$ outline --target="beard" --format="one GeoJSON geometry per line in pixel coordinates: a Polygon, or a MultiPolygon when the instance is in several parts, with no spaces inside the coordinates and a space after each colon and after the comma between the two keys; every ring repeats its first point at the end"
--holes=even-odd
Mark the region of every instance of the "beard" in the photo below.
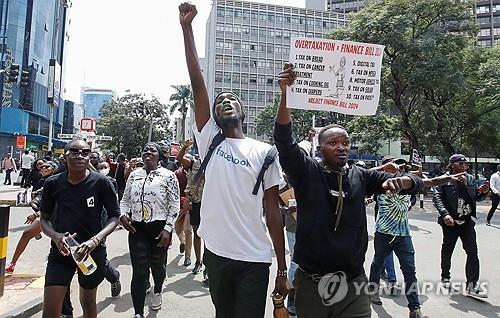
{"type": "Polygon", "coordinates": [[[223,129],[230,129],[239,127],[241,124],[241,118],[238,116],[232,116],[234,117],[224,118],[219,118],[218,121],[219,126],[223,129]]]}

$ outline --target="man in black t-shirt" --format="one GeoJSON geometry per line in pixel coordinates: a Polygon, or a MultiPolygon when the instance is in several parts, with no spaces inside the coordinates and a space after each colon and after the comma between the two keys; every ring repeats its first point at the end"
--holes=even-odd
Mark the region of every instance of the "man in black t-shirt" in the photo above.
{"type": "Polygon", "coordinates": [[[110,181],[103,175],[88,169],[90,155],[91,151],[88,144],[82,140],[74,140],[65,145],[65,159],[68,167],[67,171],[49,178],[44,185],[41,206],[41,226],[44,234],[52,239],[46,272],[44,294],[43,317],[59,317],[65,293],[76,269],[78,269],[78,279],[80,287],[80,296],[84,317],[97,317],[96,298],[97,287],[104,278],[106,270],[105,262],[106,258],[106,250],[104,242],[104,238],[110,234],[118,224],[119,209],[116,194],[110,181]],[[68,246],[64,241],[64,236],[66,232],[70,233],[80,244],[74,253],[75,259],[82,260],[90,254],[97,265],[97,269],[90,275],[84,275],[78,267],[72,257],[68,246]],[[105,225],[101,223],[102,211],[104,207],[109,217],[105,225]],[[56,218],[52,221],[53,214],[57,214],[56,218]]]}

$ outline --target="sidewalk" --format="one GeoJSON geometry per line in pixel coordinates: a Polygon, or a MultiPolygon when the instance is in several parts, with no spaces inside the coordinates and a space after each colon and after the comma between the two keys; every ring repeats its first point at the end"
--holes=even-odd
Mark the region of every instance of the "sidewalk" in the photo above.
{"type": "MultiPolygon", "coordinates": [[[[17,197],[17,195],[21,190],[25,191],[22,189],[17,185],[3,185],[3,183],[5,179],[5,172],[0,173],[0,204],[6,204],[11,206],[15,206],[17,197]]],[[[17,181],[18,175],[20,173],[16,173],[12,172],[11,175],[12,184],[13,184],[17,181]]]]}

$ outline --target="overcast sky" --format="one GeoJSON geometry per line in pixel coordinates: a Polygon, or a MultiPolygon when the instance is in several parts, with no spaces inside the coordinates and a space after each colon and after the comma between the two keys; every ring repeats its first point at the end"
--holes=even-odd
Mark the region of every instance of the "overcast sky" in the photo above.
{"type": "MultiPolygon", "coordinates": [[[[70,41],[66,51],[66,66],[64,71],[66,80],[66,98],[80,103],[80,86],[111,89],[122,95],[126,89],[136,92],[152,93],[159,97],[163,102],[167,102],[172,91],[169,85],[185,84],[189,82],[185,61],[181,29],[178,20],[178,5],[183,1],[177,0],[73,0],[71,11],[70,41]]],[[[203,58],[205,51],[205,25],[211,9],[212,0],[191,0],[197,7],[199,12],[193,25],[199,55],[203,58]]],[[[259,2],[304,7],[304,0],[260,0],[259,2]]]]}

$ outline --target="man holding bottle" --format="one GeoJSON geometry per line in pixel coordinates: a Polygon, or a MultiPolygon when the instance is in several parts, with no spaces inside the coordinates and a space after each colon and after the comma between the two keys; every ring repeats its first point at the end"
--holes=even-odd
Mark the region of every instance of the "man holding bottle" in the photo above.
{"type": "Polygon", "coordinates": [[[65,158],[68,168],[66,172],[51,177],[45,182],[42,196],[41,209],[41,224],[42,230],[52,241],[47,264],[44,293],[43,317],[59,317],[65,293],[76,269],[78,269],[78,279],[80,287],[80,299],[84,317],[97,317],[96,298],[97,287],[105,277],[106,268],[105,264],[106,256],[106,250],[103,239],[110,234],[118,224],[119,209],[116,193],[110,181],[103,175],[88,169],[91,150],[85,140],[73,140],[65,146],[65,158]],[[76,261],[85,263],[90,255],[95,262],[96,268],[90,271],[77,265],[76,261]],[[70,250],[67,242],[71,237],[80,243],[77,248],[70,250]],[[102,211],[104,207],[107,211],[108,219],[105,225],[101,223],[102,211]],[[65,233],[71,234],[65,240],[65,233]]]}

